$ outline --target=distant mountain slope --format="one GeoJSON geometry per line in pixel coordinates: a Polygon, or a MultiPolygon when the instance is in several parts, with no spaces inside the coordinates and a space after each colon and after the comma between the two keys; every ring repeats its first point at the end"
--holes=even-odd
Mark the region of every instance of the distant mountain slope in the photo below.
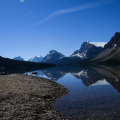
{"type": "Polygon", "coordinates": [[[56,51],[57,50],[52,50],[43,58],[42,62],[44,63],[48,63],[61,64],[59,65],[66,64],[73,64],[77,63],[86,59],[88,59],[92,58],[96,56],[101,52],[103,51],[103,48],[106,43],[104,42],[84,42],[81,46],[81,47],[80,49],[75,51],[73,54],[68,57],[64,56],[63,54],[56,51]]]}
{"type": "Polygon", "coordinates": [[[42,56],[36,56],[33,58],[31,58],[27,61],[34,62],[40,62],[44,59],[43,58],[42,56]]]}
{"type": "Polygon", "coordinates": [[[60,59],[59,59],[56,61],[55,62],[56,64],[60,65],[64,65],[73,64],[81,61],[83,60],[79,57],[78,56],[70,57],[72,56],[68,57],[64,57],[60,59]]]}
{"type": "Polygon", "coordinates": [[[15,60],[25,61],[22,57],[19,56],[17,57],[12,58],[15,60]]]}
{"type": "Polygon", "coordinates": [[[52,64],[56,63],[56,61],[64,57],[65,56],[61,53],[56,51],[56,50],[52,50],[43,58],[42,63],[54,63],[52,64]]]}
{"type": "Polygon", "coordinates": [[[104,49],[110,49],[114,47],[120,47],[120,32],[116,32],[115,34],[110,40],[104,47],[104,49]]]}
{"type": "Polygon", "coordinates": [[[91,44],[97,47],[103,47],[104,49],[104,46],[108,43],[106,42],[89,42],[89,44],[91,44]]]}
{"type": "Polygon", "coordinates": [[[5,68],[3,67],[8,68],[32,68],[30,67],[36,68],[40,68],[40,69],[54,66],[56,65],[44,63],[39,63],[31,62],[23,61],[15,60],[7,58],[0,57],[0,65],[1,67],[0,68],[5,68]]]}
{"type": "Polygon", "coordinates": [[[115,34],[110,40],[104,47],[104,48],[103,52],[102,52],[92,59],[91,62],[97,62],[95,63],[106,62],[115,62],[113,63],[118,62],[120,62],[120,32],[116,32],[115,34]]]}
{"type": "Polygon", "coordinates": [[[96,56],[101,52],[102,52],[103,48],[106,43],[107,42],[84,42],[81,46],[81,48],[80,49],[75,51],[73,54],[68,57],[64,57],[56,61],[58,62],[55,63],[60,64],[75,64],[79,62],[84,61],[84,60],[92,58],[96,56]]]}
{"type": "Polygon", "coordinates": [[[48,69],[42,70],[42,71],[47,77],[52,79],[52,80],[56,81],[62,77],[67,74],[71,74],[77,78],[78,79],[82,80],[82,81],[85,86],[89,86],[90,88],[90,86],[101,85],[108,85],[110,83],[114,88],[118,90],[119,93],[120,91],[120,65],[114,65],[110,67],[111,66],[99,65],[97,66],[88,66],[90,67],[84,66],[61,66],[48,69]]]}
{"type": "Polygon", "coordinates": [[[94,57],[100,53],[103,49],[103,48],[106,43],[104,42],[84,42],[81,46],[81,48],[80,49],[75,51],[71,56],[72,57],[77,56],[81,58],[82,59],[90,58],[94,57]]]}

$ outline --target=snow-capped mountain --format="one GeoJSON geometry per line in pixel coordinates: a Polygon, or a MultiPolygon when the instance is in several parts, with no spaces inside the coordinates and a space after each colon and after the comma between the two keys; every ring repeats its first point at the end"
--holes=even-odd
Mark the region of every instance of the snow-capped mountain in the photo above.
{"type": "Polygon", "coordinates": [[[95,71],[91,69],[84,69],[79,72],[77,73],[72,72],[74,73],[72,73],[76,78],[81,79],[84,84],[84,85],[89,86],[90,86],[100,80],[104,79],[104,77],[96,71],[95,71]]]}
{"type": "Polygon", "coordinates": [[[43,58],[42,62],[45,63],[56,63],[56,61],[63,58],[65,56],[61,53],[56,51],[56,50],[52,50],[43,58]]]}
{"type": "Polygon", "coordinates": [[[22,57],[19,56],[17,57],[12,58],[15,60],[25,61],[22,57]]]}
{"type": "Polygon", "coordinates": [[[116,63],[120,61],[120,53],[119,55],[120,51],[120,32],[116,32],[115,34],[110,40],[104,47],[103,51],[91,60],[91,62],[98,62],[96,63],[101,62],[107,62],[108,63],[109,62],[116,63]]]}
{"type": "Polygon", "coordinates": [[[41,71],[46,75],[48,79],[55,81],[56,81],[64,76],[66,74],[64,72],[56,70],[57,69],[45,69],[41,71]]]}
{"type": "Polygon", "coordinates": [[[103,49],[104,45],[108,43],[105,42],[84,42],[81,46],[81,48],[80,49],[75,51],[71,56],[71,57],[75,57],[76,56],[82,58],[80,59],[92,58],[99,54],[103,49]]]}
{"type": "Polygon", "coordinates": [[[90,86],[102,85],[107,85],[111,84],[107,82],[106,79],[102,79],[104,80],[100,80],[90,86]]]}
{"type": "Polygon", "coordinates": [[[81,46],[81,48],[80,49],[75,51],[73,54],[68,57],[63,57],[60,59],[59,59],[53,63],[60,64],[75,64],[80,62],[86,59],[88,59],[92,58],[96,56],[101,52],[102,52],[105,44],[108,44],[105,42],[84,42],[81,46]]]}
{"type": "Polygon", "coordinates": [[[106,80],[103,75],[96,71],[87,69],[85,70],[83,70],[78,73],[72,73],[76,78],[81,79],[84,84],[84,85],[89,86],[102,85],[109,85],[109,84],[106,80]],[[97,75],[94,75],[95,74],[97,75]]]}
{"type": "Polygon", "coordinates": [[[89,42],[89,44],[95,45],[97,47],[103,47],[108,43],[106,42],[89,42]]]}
{"type": "Polygon", "coordinates": [[[34,62],[40,62],[44,59],[43,58],[42,56],[36,56],[33,58],[31,58],[27,61],[34,62]]]}
{"type": "Polygon", "coordinates": [[[105,46],[105,47],[103,48],[108,49],[115,47],[120,47],[120,32],[116,32],[115,34],[105,46]]]}

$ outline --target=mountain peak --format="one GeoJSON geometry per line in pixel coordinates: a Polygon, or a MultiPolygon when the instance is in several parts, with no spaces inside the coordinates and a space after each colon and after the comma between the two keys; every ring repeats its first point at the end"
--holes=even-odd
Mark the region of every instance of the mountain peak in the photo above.
{"type": "Polygon", "coordinates": [[[81,58],[82,59],[91,58],[95,56],[101,52],[103,48],[103,46],[107,43],[101,42],[90,42],[86,41],[88,42],[83,42],[83,44],[82,44],[80,49],[75,51],[71,56],[71,57],[75,57],[76,56],[81,58]]]}
{"type": "Polygon", "coordinates": [[[33,62],[40,62],[44,59],[43,58],[40,54],[40,56],[36,56],[28,60],[28,61],[33,62]]]}
{"type": "Polygon", "coordinates": [[[17,58],[21,58],[21,56],[16,56],[18,57],[14,57],[17,58]]]}
{"type": "Polygon", "coordinates": [[[22,57],[18,56],[13,58],[15,60],[25,61],[22,57]]]}
{"type": "Polygon", "coordinates": [[[114,36],[120,36],[120,32],[116,32],[114,36]]]}
{"type": "Polygon", "coordinates": [[[104,47],[103,51],[91,60],[91,61],[95,61],[96,63],[103,62],[109,63],[107,62],[113,63],[117,63],[120,59],[119,50],[120,52],[120,32],[116,32],[112,38],[110,40],[104,47]]]}
{"type": "Polygon", "coordinates": [[[106,43],[107,45],[107,42],[106,42],[89,42],[89,44],[91,44],[97,47],[104,47],[106,43]]]}
{"type": "Polygon", "coordinates": [[[55,61],[58,61],[56,60],[63,58],[61,57],[65,57],[64,56],[62,53],[58,52],[55,50],[50,50],[48,54],[43,58],[42,62],[47,63],[55,63],[55,61]]]}
{"type": "Polygon", "coordinates": [[[104,49],[108,49],[118,46],[116,47],[120,46],[120,32],[116,32],[112,38],[110,40],[104,47],[104,49]]]}
{"type": "Polygon", "coordinates": [[[55,50],[50,50],[49,53],[52,54],[58,52],[55,50]]]}
{"type": "Polygon", "coordinates": [[[40,55],[41,56],[35,56],[34,58],[44,57],[40,55]]]}

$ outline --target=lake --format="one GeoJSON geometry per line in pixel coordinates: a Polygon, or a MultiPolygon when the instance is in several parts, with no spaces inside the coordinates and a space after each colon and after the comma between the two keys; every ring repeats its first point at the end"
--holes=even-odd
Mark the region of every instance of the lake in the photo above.
{"type": "MultiPolygon", "coordinates": [[[[65,87],[69,89],[69,93],[65,96],[64,96],[55,103],[55,108],[67,118],[71,120],[120,120],[120,116],[119,111],[120,113],[120,71],[118,66],[111,66],[113,67],[105,66],[93,66],[85,67],[73,66],[69,66],[67,67],[59,67],[51,68],[39,71],[39,70],[35,72],[37,72],[36,76],[39,76],[47,78],[65,86],[65,87]]],[[[31,71],[30,73],[27,74],[31,74],[31,71]]]]}
{"type": "MultiPolygon", "coordinates": [[[[40,70],[33,71],[31,72],[27,72],[28,75],[33,75],[32,72],[37,72],[37,74],[34,74],[34,76],[47,78],[58,83],[64,85],[67,89],[68,87],[69,93],[65,96],[64,96],[60,99],[57,100],[55,104],[55,109],[65,116],[67,118],[70,120],[120,120],[120,113],[119,115],[120,109],[120,66],[111,66],[113,67],[103,65],[101,66],[75,66],[57,67],[40,70]]],[[[11,74],[16,73],[25,73],[25,70],[19,69],[21,70],[8,70],[3,72],[11,74]]]]}

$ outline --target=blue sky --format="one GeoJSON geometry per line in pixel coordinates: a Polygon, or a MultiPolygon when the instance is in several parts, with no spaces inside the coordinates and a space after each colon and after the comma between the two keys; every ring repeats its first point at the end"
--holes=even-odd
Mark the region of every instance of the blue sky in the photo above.
{"type": "Polygon", "coordinates": [[[50,50],[54,49],[62,53],[67,56],[71,54],[76,50],[80,48],[81,44],[85,41],[102,42],[108,42],[115,32],[120,32],[120,0],[0,0],[0,39],[1,43],[0,50],[0,55],[4,57],[12,58],[16,56],[20,56],[27,60],[28,59],[40,55],[45,56],[50,50]]]}

